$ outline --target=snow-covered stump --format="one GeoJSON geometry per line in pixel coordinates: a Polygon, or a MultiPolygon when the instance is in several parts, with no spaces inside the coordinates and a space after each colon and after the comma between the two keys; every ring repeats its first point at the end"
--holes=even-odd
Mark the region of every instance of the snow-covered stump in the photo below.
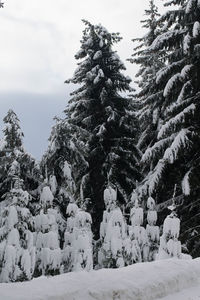
{"type": "Polygon", "coordinates": [[[110,185],[104,190],[104,198],[106,209],[103,214],[103,219],[100,226],[100,233],[101,247],[98,253],[98,265],[100,268],[104,267],[109,268],[113,268],[122,267],[128,264],[128,257],[130,250],[129,248],[130,242],[128,244],[127,229],[127,225],[120,208],[116,205],[117,193],[110,185]]]}
{"type": "Polygon", "coordinates": [[[44,275],[58,275],[61,271],[61,250],[59,244],[58,227],[55,216],[57,212],[53,208],[53,195],[49,187],[45,186],[42,191],[40,198],[41,208],[40,214],[35,217],[35,226],[36,234],[35,238],[36,248],[36,263],[35,276],[44,275]]]}
{"type": "Polygon", "coordinates": [[[146,229],[142,226],[143,222],[143,208],[139,206],[139,203],[135,192],[134,190],[132,196],[131,200],[134,204],[133,208],[131,209],[130,216],[131,226],[129,226],[129,235],[132,243],[131,247],[132,257],[132,263],[137,262],[146,261],[148,260],[149,252],[149,244],[146,229]]]}
{"type": "Polygon", "coordinates": [[[158,251],[160,235],[159,232],[159,228],[160,227],[156,226],[157,218],[157,212],[155,209],[155,202],[153,198],[151,197],[149,197],[147,201],[147,209],[148,207],[147,219],[148,225],[147,223],[146,230],[147,234],[149,243],[149,250],[148,261],[152,261],[156,259],[156,254],[158,251]]]}
{"type": "Polygon", "coordinates": [[[29,280],[32,278],[34,272],[35,262],[35,248],[33,244],[33,217],[27,207],[31,196],[27,192],[22,190],[19,186],[17,189],[15,184],[15,188],[6,196],[12,199],[12,203],[7,207],[5,207],[1,215],[0,224],[0,282],[11,282],[29,280]]]}
{"type": "Polygon", "coordinates": [[[163,233],[161,237],[160,238],[160,245],[158,254],[157,259],[165,259],[174,257],[175,258],[181,258],[181,243],[178,239],[180,230],[180,220],[177,216],[175,211],[175,205],[171,205],[173,206],[167,207],[171,210],[171,214],[167,216],[165,220],[164,219],[163,229],[163,233]]]}

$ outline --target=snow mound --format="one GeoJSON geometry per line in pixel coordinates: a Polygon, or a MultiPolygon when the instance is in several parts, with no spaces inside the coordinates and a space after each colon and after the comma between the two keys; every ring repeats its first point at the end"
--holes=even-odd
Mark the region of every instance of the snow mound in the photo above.
{"type": "Polygon", "coordinates": [[[48,300],[52,299],[57,300],[65,299],[70,300],[109,300],[116,299],[125,300],[158,299],[183,290],[199,285],[200,292],[200,258],[193,260],[182,260],[174,259],[159,261],[148,263],[140,263],[120,269],[104,269],[96,271],[86,272],[74,272],[47,278],[42,276],[29,282],[22,283],[0,284],[0,290],[1,300],[48,300]]]}

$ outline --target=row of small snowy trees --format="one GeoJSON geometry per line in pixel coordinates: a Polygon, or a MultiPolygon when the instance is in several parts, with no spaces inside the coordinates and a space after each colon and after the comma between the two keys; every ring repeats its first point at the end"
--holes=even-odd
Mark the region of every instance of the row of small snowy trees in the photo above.
{"type": "MultiPolygon", "coordinates": [[[[67,212],[68,218],[63,229],[64,231],[64,243],[61,251],[61,237],[59,234],[59,212],[53,206],[53,195],[50,188],[46,182],[42,188],[40,197],[39,210],[37,215],[33,216],[29,208],[31,199],[31,195],[22,189],[22,181],[17,176],[14,181],[14,186],[11,190],[8,197],[9,204],[2,209],[0,221],[0,282],[4,282],[29,280],[33,277],[44,275],[55,275],[65,272],[85,270],[89,271],[93,269],[93,237],[91,229],[92,220],[90,214],[81,209],[74,203],[69,203],[67,207],[67,212]]],[[[181,243],[177,240],[180,227],[178,219],[173,212],[165,221],[159,252],[158,254],[159,236],[159,227],[155,225],[157,218],[154,199],[150,197],[147,202],[148,210],[146,230],[143,226],[143,210],[139,205],[135,193],[133,193],[132,200],[134,205],[131,210],[130,219],[131,225],[127,225],[126,220],[117,204],[116,191],[110,186],[104,190],[104,197],[106,208],[104,212],[100,230],[100,240],[97,248],[98,254],[98,260],[95,268],[113,268],[126,266],[138,262],[147,261],[151,261],[157,258],[180,257],[181,251],[181,243]]]]}
{"type": "Polygon", "coordinates": [[[78,208],[76,204],[69,204],[67,208],[67,213],[69,217],[67,220],[64,238],[63,250],[61,252],[61,247],[59,231],[59,212],[53,206],[53,200],[54,198],[49,186],[46,184],[42,189],[40,197],[39,210],[37,215],[34,217],[29,208],[30,206],[31,196],[27,191],[23,191],[22,186],[22,181],[16,177],[14,184],[6,200],[9,200],[9,205],[5,206],[2,210],[0,218],[0,282],[4,282],[30,280],[33,276],[48,275],[55,275],[64,272],[79,270],[83,269],[88,271],[93,268],[92,236],[91,227],[91,216],[86,212],[78,208]]]}

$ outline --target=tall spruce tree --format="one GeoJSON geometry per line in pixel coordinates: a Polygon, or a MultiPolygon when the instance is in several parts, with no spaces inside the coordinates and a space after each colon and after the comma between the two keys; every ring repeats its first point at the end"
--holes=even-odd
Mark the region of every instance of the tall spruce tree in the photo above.
{"type": "Polygon", "coordinates": [[[23,179],[25,188],[29,190],[36,188],[38,183],[39,173],[36,163],[34,159],[31,155],[26,152],[23,146],[23,137],[24,135],[20,127],[20,123],[18,118],[14,111],[10,109],[7,114],[3,120],[5,125],[3,129],[3,137],[0,141],[0,201],[2,201],[2,196],[12,188],[13,179],[16,175],[23,179]]]}
{"type": "Polygon", "coordinates": [[[93,226],[95,232],[98,236],[100,222],[102,218],[104,208],[103,191],[108,179],[112,181],[118,189],[118,198],[121,203],[126,203],[137,179],[139,179],[139,175],[137,163],[140,156],[139,152],[135,145],[135,138],[137,130],[136,121],[133,113],[130,109],[130,102],[132,101],[124,96],[124,92],[130,91],[130,78],[124,76],[122,72],[125,68],[116,52],[112,49],[114,44],[119,42],[121,38],[118,33],[109,33],[103,26],[99,25],[95,26],[87,21],[83,21],[85,25],[81,42],[81,48],[75,57],[79,62],[73,78],[66,82],[82,85],[73,92],[66,111],[69,117],[69,122],[75,129],[75,134],[80,143],[87,149],[87,156],[88,166],[87,173],[83,176],[81,187],[83,201],[86,197],[91,199],[88,203],[87,208],[91,213],[94,221],[93,226]]]}
{"type": "Polygon", "coordinates": [[[166,23],[167,32],[163,33],[156,38],[152,44],[151,51],[158,51],[167,49],[168,53],[167,60],[167,65],[157,73],[155,84],[159,84],[160,88],[164,90],[163,94],[164,98],[161,109],[163,123],[158,132],[157,139],[150,148],[147,149],[143,156],[142,161],[149,166],[150,171],[141,188],[141,193],[144,194],[156,195],[160,201],[164,201],[171,197],[174,184],[177,183],[178,189],[178,193],[181,197],[182,201],[179,206],[179,213],[182,223],[182,231],[180,237],[184,244],[194,256],[199,256],[199,237],[200,233],[199,218],[197,213],[200,206],[199,196],[200,188],[200,156],[199,152],[200,142],[200,121],[199,117],[200,109],[199,99],[200,65],[199,47],[200,37],[200,8],[199,1],[193,0],[175,0],[171,1],[166,1],[166,6],[175,6],[177,9],[170,10],[160,18],[166,23]]]}
{"type": "Polygon", "coordinates": [[[139,70],[136,75],[137,80],[134,82],[138,85],[139,91],[135,95],[135,101],[137,108],[137,115],[140,122],[140,136],[138,142],[138,147],[143,151],[145,151],[147,147],[153,144],[156,139],[157,132],[161,121],[160,107],[161,107],[163,99],[163,95],[159,85],[154,84],[157,72],[164,66],[165,62],[164,62],[166,51],[162,49],[158,51],[153,51],[150,47],[155,38],[160,34],[163,29],[163,23],[159,20],[160,14],[158,13],[158,9],[153,0],[149,0],[149,9],[146,9],[145,12],[146,19],[141,21],[142,27],[146,29],[147,33],[143,37],[134,39],[133,40],[134,44],[136,41],[137,45],[133,50],[134,50],[132,57],[129,61],[139,66],[139,70]]]}

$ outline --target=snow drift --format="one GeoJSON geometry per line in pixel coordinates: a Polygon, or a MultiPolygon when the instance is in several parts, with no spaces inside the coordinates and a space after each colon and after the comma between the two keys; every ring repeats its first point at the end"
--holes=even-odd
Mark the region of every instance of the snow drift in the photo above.
{"type": "Polygon", "coordinates": [[[104,269],[96,271],[86,272],[74,272],[48,278],[42,277],[33,280],[29,282],[19,283],[0,284],[0,299],[5,300],[66,300],[109,300],[113,299],[128,300],[147,300],[160,298],[194,286],[200,285],[200,258],[193,260],[182,260],[174,259],[151,262],[152,263],[140,263],[120,269],[104,269]]]}

